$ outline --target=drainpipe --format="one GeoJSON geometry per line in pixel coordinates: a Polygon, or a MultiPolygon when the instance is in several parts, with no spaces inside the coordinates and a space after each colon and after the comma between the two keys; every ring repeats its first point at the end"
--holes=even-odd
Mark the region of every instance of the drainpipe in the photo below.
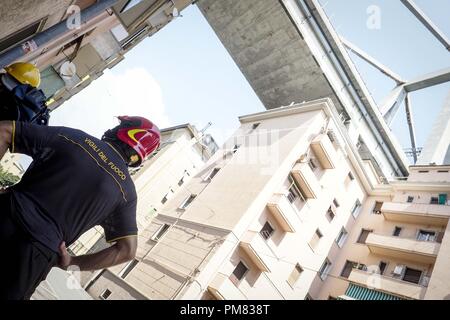
{"type": "MultiPolygon", "coordinates": [[[[0,69],[11,64],[13,62],[30,52],[33,52],[43,47],[51,41],[71,30],[68,26],[67,19],[39,33],[24,43],[21,43],[11,48],[0,55],[0,69]],[[23,45],[28,44],[28,49],[23,45]]],[[[80,21],[82,25],[86,23],[107,9],[111,8],[118,0],[99,0],[99,1],[80,12],[81,17],[80,21]]]]}

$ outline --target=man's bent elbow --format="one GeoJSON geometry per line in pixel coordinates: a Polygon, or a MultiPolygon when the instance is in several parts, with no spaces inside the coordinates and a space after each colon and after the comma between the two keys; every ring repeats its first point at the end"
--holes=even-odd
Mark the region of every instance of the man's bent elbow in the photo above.
{"type": "Polygon", "coordinates": [[[131,238],[127,238],[119,240],[116,244],[121,254],[120,254],[123,261],[123,262],[127,262],[132,260],[135,259],[137,251],[137,237],[129,237],[131,238]]]}

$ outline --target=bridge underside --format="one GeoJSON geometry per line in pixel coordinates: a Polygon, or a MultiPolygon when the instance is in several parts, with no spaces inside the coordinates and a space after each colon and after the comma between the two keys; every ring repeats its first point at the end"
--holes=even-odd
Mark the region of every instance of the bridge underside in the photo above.
{"type": "Polygon", "coordinates": [[[326,97],[331,97],[338,108],[342,108],[324,74],[301,35],[290,19],[284,7],[279,1],[269,0],[250,1],[232,0],[202,0],[197,3],[200,9],[255,91],[267,109],[276,108],[296,102],[308,101],[326,97]]]}

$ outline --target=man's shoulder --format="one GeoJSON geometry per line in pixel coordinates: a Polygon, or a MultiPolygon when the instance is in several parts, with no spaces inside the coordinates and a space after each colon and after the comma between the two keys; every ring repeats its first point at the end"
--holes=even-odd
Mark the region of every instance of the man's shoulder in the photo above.
{"type": "Polygon", "coordinates": [[[76,137],[87,137],[93,140],[98,141],[99,141],[97,138],[93,137],[87,133],[79,129],[69,127],[61,126],[53,126],[50,128],[54,128],[57,130],[62,134],[60,135],[64,135],[64,134],[76,137]]]}

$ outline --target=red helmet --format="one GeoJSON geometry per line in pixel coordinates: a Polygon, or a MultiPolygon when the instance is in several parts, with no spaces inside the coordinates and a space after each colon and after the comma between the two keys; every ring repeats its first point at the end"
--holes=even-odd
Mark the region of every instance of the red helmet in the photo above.
{"type": "Polygon", "coordinates": [[[138,166],[159,147],[161,136],[158,127],[148,120],[142,117],[132,116],[121,116],[117,118],[121,121],[120,127],[117,132],[117,138],[121,141],[130,146],[134,151],[135,149],[140,161],[135,165],[138,166]]]}

